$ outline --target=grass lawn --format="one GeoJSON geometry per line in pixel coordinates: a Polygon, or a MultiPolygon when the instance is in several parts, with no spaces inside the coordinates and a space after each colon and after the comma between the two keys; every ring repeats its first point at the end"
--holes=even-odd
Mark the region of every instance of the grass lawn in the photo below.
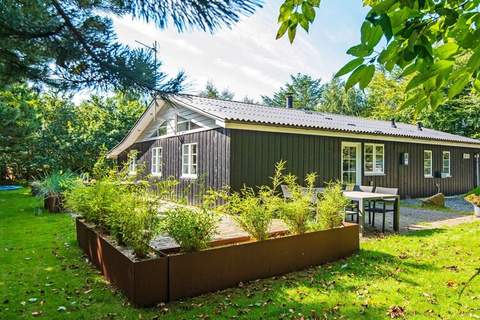
{"type": "Polygon", "coordinates": [[[73,220],[69,215],[41,213],[38,209],[40,202],[28,195],[27,189],[16,191],[0,192],[0,319],[30,319],[34,317],[49,319],[202,319],[210,318],[315,319],[383,319],[396,315],[411,319],[480,319],[480,278],[473,281],[462,297],[457,297],[461,286],[480,265],[480,223],[459,226],[449,229],[421,231],[405,235],[392,236],[363,243],[360,253],[350,259],[277,278],[258,281],[213,294],[150,309],[139,310],[131,307],[121,295],[104,282],[98,272],[87,263],[76,245],[73,220]]]}

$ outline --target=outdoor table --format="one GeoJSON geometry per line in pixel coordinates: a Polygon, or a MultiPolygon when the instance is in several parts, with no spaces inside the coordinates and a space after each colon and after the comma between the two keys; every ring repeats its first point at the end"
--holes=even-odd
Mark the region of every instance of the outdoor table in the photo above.
{"type": "Polygon", "coordinates": [[[388,200],[395,199],[394,206],[393,228],[397,233],[399,230],[399,215],[400,217],[399,206],[400,196],[398,195],[387,194],[366,192],[356,191],[344,191],[343,193],[346,198],[353,200],[358,202],[359,206],[359,214],[360,234],[363,234],[363,228],[365,220],[365,210],[364,205],[365,201],[384,200],[388,200]]]}

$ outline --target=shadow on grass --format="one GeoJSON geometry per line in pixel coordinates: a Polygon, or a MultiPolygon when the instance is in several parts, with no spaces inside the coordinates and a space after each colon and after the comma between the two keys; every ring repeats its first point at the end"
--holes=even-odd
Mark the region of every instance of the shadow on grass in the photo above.
{"type": "MultiPolygon", "coordinates": [[[[236,288],[227,289],[219,292],[168,304],[171,311],[184,310],[193,314],[202,313],[210,313],[212,306],[222,305],[228,296],[229,307],[224,310],[226,315],[247,319],[256,318],[301,318],[298,313],[308,318],[314,318],[314,314],[321,318],[338,318],[355,319],[359,318],[374,319],[383,319],[388,318],[388,309],[392,306],[386,301],[377,299],[376,304],[368,304],[369,297],[362,296],[363,290],[373,283],[378,284],[383,281],[390,280],[410,286],[417,286],[415,279],[418,274],[424,271],[433,271],[439,268],[429,263],[418,262],[401,255],[398,256],[378,251],[368,250],[363,250],[349,258],[334,263],[313,267],[302,271],[290,273],[283,276],[254,281],[236,288]],[[201,305],[203,310],[185,309],[187,305],[201,305]],[[241,314],[245,309],[249,310],[247,314],[241,314]]],[[[396,293],[396,288],[385,287],[383,293],[391,291],[396,293]]],[[[376,291],[368,294],[375,295],[376,291]]]]}
{"type": "Polygon", "coordinates": [[[401,235],[402,237],[411,238],[424,237],[428,237],[443,233],[446,231],[445,229],[441,228],[433,228],[435,229],[416,230],[412,230],[405,233],[401,235]]]}

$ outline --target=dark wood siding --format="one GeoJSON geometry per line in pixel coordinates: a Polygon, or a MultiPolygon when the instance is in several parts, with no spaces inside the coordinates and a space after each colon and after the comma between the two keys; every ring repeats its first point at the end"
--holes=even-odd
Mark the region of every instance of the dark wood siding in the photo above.
{"type": "Polygon", "coordinates": [[[198,203],[203,191],[210,187],[217,189],[230,185],[230,142],[229,129],[218,128],[210,130],[193,133],[145,142],[137,143],[121,154],[118,159],[118,163],[125,163],[129,150],[138,150],[138,154],[139,164],[145,165],[145,174],[151,173],[152,148],[157,147],[162,147],[162,177],[157,179],[164,179],[168,177],[173,177],[180,180],[181,182],[177,191],[180,193],[188,187],[191,188],[187,194],[189,202],[194,203],[198,203]],[[197,143],[197,151],[198,179],[181,179],[181,145],[184,143],[197,143]]]}
{"type": "MultiPolygon", "coordinates": [[[[437,192],[437,184],[443,194],[450,195],[464,193],[473,188],[475,184],[475,163],[474,154],[478,150],[466,148],[409,143],[376,141],[365,141],[357,139],[346,139],[338,137],[327,137],[307,135],[231,130],[231,152],[230,156],[231,180],[231,185],[234,190],[240,189],[243,185],[252,186],[257,186],[270,183],[270,178],[273,173],[275,163],[282,159],[287,161],[287,171],[298,176],[301,182],[308,172],[317,172],[319,184],[330,181],[340,179],[341,172],[340,165],[341,141],[381,143],[385,145],[385,174],[381,176],[367,176],[363,174],[362,183],[388,187],[399,187],[402,197],[420,197],[432,195],[437,192]],[[433,171],[441,171],[442,151],[451,151],[451,178],[425,178],[423,172],[423,150],[433,150],[433,171]],[[409,152],[409,166],[400,165],[401,153],[409,152]],[[463,159],[463,153],[470,153],[470,159],[463,159]]],[[[362,165],[363,163],[363,143],[362,145],[362,165]]]]}

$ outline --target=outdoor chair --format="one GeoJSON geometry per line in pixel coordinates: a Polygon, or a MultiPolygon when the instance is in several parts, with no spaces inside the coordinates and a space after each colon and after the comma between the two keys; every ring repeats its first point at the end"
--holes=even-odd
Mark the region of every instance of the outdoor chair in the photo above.
{"type": "MultiPolygon", "coordinates": [[[[382,233],[385,232],[385,225],[386,213],[395,213],[395,199],[385,199],[383,200],[377,200],[373,201],[373,205],[370,205],[367,210],[369,214],[369,224],[371,219],[371,225],[375,227],[375,214],[382,214],[382,233]]],[[[398,188],[394,188],[376,187],[374,191],[376,193],[396,195],[400,194],[398,188]]]]}
{"type": "Polygon", "coordinates": [[[282,185],[280,186],[281,188],[284,199],[288,200],[292,199],[292,194],[289,189],[287,185],[282,185]]]}
{"type": "MultiPolygon", "coordinates": [[[[359,223],[359,205],[358,201],[352,200],[352,201],[350,205],[346,207],[345,212],[346,216],[350,217],[351,221],[354,221],[355,216],[356,218],[356,222],[359,223]]],[[[352,189],[352,191],[368,192],[374,192],[375,188],[376,187],[370,186],[354,185],[352,189]]],[[[370,202],[368,201],[365,203],[369,206],[370,206],[370,202]]],[[[370,222],[370,217],[369,220],[370,222]]]]}

